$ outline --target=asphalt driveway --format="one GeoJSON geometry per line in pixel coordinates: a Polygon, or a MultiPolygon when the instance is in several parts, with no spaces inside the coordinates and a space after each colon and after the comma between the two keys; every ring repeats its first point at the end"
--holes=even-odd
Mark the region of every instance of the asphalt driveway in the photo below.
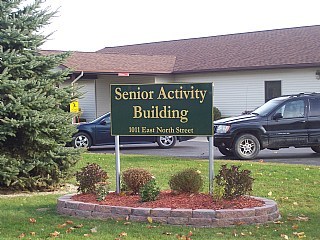
{"type": "MultiPolygon", "coordinates": [[[[175,147],[170,149],[160,149],[157,144],[135,145],[129,145],[121,146],[120,153],[123,154],[156,155],[163,156],[178,157],[182,157],[202,159],[208,159],[209,151],[209,143],[205,137],[199,137],[185,142],[177,143],[175,147]]],[[[302,164],[309,165],[320,166],[320,154],[315,153],[309,148],[302,148],[298,149],[294,148],[287,148],[289,149],[271,150],[262,150],[256,159],[251,161],[258,161],[283,163],[290,164],[302,164]]],[[[100,147],[95,147],[90,149],[90,153],[114,153],[114,146],[104,146],[100,147]]],[[[214,159],[230,159],[230,157],[225,157],[219,152],[217,148],[214,148],[214,159]]]]}

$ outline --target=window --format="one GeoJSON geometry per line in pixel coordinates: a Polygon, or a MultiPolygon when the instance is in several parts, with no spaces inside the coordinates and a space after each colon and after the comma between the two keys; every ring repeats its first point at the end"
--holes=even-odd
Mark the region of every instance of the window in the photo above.
{"type": "Polygon", "coordinates": [[[311,98],[310,101],[310,109],[309,116],[320,116],[320,98],[311,98]]]}
{"type": "Polygon", "coordinates": [[[293,118],[304,117],[305,113],[305,107],[304,100],[295,100],[297,101],[292,101],[287,103],[275,112],[277,113],[281,113],[284,119],[285,118],[293,118]]]}
{"type": "Polygon", "coordinates": [[[266,102],[274,98],[281,96],[281,81],[265,81],[265,102],[266,102]]]}

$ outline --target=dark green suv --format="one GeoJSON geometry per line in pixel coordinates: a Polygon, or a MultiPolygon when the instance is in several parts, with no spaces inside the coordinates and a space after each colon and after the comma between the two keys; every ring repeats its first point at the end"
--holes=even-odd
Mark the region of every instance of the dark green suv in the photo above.
{"type": "Polygon", "coordinates": [[[296,147],[296,148],[309,147],[315,152],[320,153],[320,93],[299,93],[299,94],[283,96],[270,100],[263,105],[252,112],[251,114],[228,118],[221,119],[214,122],[214,146],[218,147],[219,151],[226,156],[235,156],[240,159],[254,159],[262,149],[268,149],[277,150],[281,148],[296,147]]]}

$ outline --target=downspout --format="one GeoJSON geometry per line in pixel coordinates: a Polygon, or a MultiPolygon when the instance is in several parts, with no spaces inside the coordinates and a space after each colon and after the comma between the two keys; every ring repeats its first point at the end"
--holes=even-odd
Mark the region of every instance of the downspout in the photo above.
{"type": "Polygon", "coordinates": [[[83,76],[84,72],[82,70],[78,77],[74,79],[71,83],[72,88],[76,82],[83,76]]]}

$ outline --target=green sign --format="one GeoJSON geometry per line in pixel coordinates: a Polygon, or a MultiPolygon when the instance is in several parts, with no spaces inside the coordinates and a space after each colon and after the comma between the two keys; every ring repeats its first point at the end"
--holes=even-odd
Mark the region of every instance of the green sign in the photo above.
{"type": "Polygon", "coordinates": [[[112,122],[111,129],[112,135],[165,135],[188,136],[204,136],[213,135],[213,88],[212,83],[194,83],[192,84],[159,84],[131,85],[123,84],[111,85],[111,116],[112,122]]]}

